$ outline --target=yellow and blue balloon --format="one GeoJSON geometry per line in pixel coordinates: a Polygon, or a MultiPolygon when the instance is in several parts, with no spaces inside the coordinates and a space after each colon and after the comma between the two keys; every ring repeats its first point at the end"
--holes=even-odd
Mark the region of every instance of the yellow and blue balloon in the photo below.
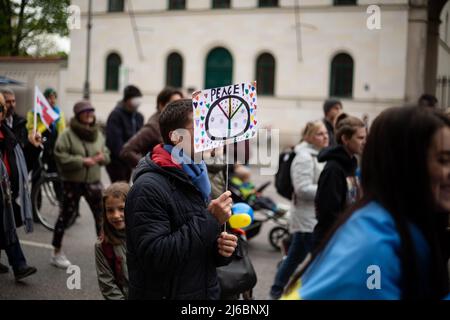
{"type": "Polygon", "coordinates": [[[235,203],[232,207],[232,215],[229,220],[230,227],[234,229],[242,228],[246,228],[247,227],[252,223],[254,214],[253,209],[247,204],[243,202],[237,202],[239,203],[235,203]]]}

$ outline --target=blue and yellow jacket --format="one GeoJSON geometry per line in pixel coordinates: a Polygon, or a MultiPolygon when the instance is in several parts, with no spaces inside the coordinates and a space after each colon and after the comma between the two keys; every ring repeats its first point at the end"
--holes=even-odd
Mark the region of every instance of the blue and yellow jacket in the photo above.
{"type": "MultiPolygon", "coordinates": [[[[375,202],[372,202],[358,210],[338,229],[325,248],[313,261],[297,284],[295,289],[281,299],[361,299],[365,300],[374,299],[401,299],[401,263],[399,255],[400,249],[400,237],[397,231],[393,218],[382,206],[375,202]]],[[[410,229],[417,253],[418,263],[421,267],[420,274],[425,276],[417,280],[420,288],[427,289],[427,279],[425,275],[428,274],[429,248],[425,239],[417,227],[411,224],[410,229]]]]}
{"type": "MultiPolygon", "coordinates": [[[[56,122],[52,125],[56,127],[57,136],[59,136],[64,130],[66,128],[65,117],[64,113],[57,107],[55,106],[53,110],[61,116],[55,121],[56,122]]],[[[32,133],[34,128],[34,115],[33,111],[29,111],[27,114],[27,122],[26,126],[28,131],[28,135],[32,133]]],[[[47,129],[47,128],[41,120],[39,114],[37,117],[37,131],[41,133],[42,135],[47,129]]]]}

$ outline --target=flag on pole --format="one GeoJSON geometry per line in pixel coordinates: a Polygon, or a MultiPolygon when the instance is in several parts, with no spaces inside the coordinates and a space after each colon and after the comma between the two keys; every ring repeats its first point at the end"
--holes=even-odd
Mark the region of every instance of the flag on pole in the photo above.
{"type": "Polygon", "coordinates": [[[37,126],[36,122],[37,118],[37,114],[39,114],[41,120],[46,127],[46,128],[50,130],[50,127],[53,122],[57,120],[61,116],[56,112],[55,112],[48,102],[47,100],[37,86],[35,88],[34,115],[34,129],[35,131],[37,126]]]}

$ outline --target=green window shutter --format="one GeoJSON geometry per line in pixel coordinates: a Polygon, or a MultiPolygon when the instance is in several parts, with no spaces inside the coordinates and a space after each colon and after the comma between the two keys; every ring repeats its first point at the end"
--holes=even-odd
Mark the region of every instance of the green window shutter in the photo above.
{"type": "Polygon", "coordinates": [[[230,8],[231,6],[230,0],[213,0],[212,3],[212,8],[215,9],[226,8],[230,8]]]}
{"type": "Polygon", "coordinates": [[[259,0],[258,5],[260,7],[277,7],[278,5],[278,0],[259,0]]]}
{"type": "Polygon", "coordinates": [[[182,78],[183,64],[183,60],[180,54],[176,53],[172,53],[168,56],[167,60],[166,73],[166,84],[167,86],[171,86],[177,88],[181,88],[182,86],[182,78]]]}
{"type": "Polygon", "coordinates": [[[186,7],[186,1],[184,0],[169,0],[169,10],[184,10],[186,7]]]}
{"type": "Polygon", "coordinates": [[[121,59],[119,55],[115,53],[112,53],[108,55],[106,62],[106,73],[105,90],[108,91],[118,91],[119,89],[119,71],[121,63],[121,59]]]}
{"type": "Polygon", "coordinates": [[[274,95],[275,70],[275,59],[271,54],[267,53],[263,53],[257,58],[256,69],[256,74],[257,86],[258,94],[263,95],[274,95]]]}
{"type": "Polygon", "coordinates": [[[353,97],[353,81],[354,65],[352,57],[349,54],[342,53],[335,56],[332,61],[331,65],[330,86],[330,96],[339,97],[353,97]]]}
{"type": "Polygon", "coordinates": [[[357,5],[357,0],[334,0],[333,3],[333,5],[357,5]]]}
{"type": "Polygon", "coordinates": [[[108,12],[123,12],[124,10],[124,0],[109,0],[108,3],[108,12]]]}
{"type": "Polygon", "coordinates": [[[231,55],[227,49],[223,48],[216,48],[211,50],[207,56],[205,78],[205,87],[206,89],[224,86],[232,84],[233,60],[231,55]]]}

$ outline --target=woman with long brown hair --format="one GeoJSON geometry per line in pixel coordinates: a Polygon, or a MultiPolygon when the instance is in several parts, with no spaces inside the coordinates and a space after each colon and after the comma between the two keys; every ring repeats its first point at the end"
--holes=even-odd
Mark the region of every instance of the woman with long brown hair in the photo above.
{"type": "Polygon", "coordinates": [[[448,244],[445,239],[450,210],[450,119],[437,111],[414,107],[390,108],[382,113],[374,120],[364,151],[361,168],[363,197],[353,208],[343,215],[315,252],[309,264],[293,278],[284,298],[326,299],[442,299],[449,293],[448,256],[448,244]]]}

